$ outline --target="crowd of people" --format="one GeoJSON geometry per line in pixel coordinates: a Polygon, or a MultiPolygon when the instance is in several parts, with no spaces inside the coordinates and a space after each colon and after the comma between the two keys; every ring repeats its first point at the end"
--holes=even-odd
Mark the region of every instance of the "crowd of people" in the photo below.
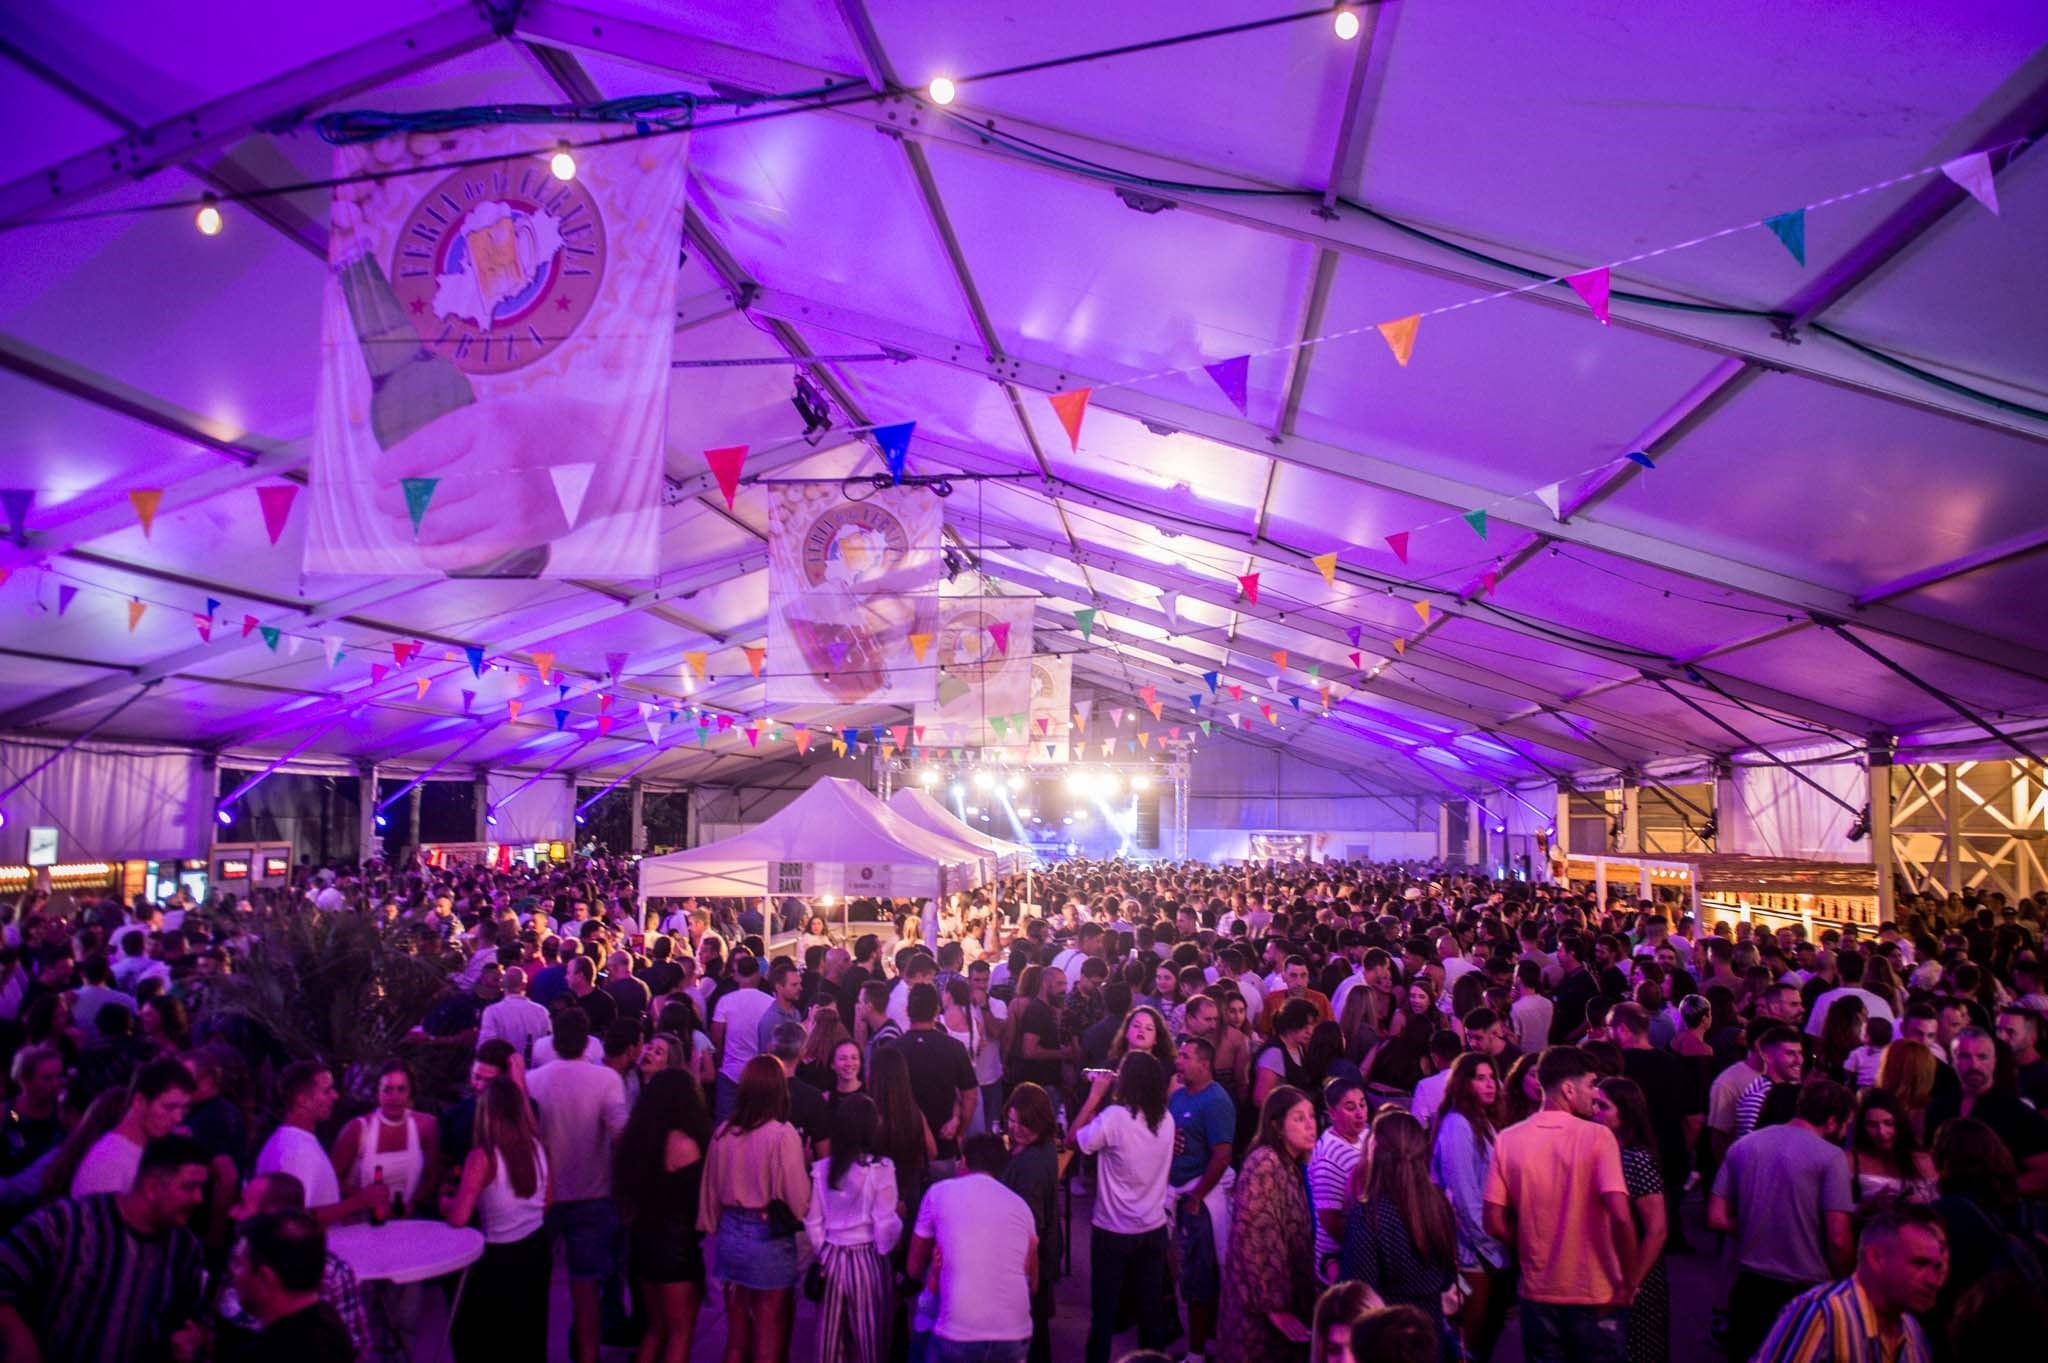
{"type": "Polygon", "coordinates": [[[1067,863],[1034,876],[932,904],[856,902],[830,921],[795,903],[640,903],[628,861],[581,858],[542,868],[366,867],[302,874],[291,889],[160,905],[30,894],[6,911],[0,978],[7,1103],[0,1146],[0,1353],[10,1360],[343,1360],[395,1354],[422,1318],[422,1291],[360,1281],[329,1232],[364,1221],[425,1217],[480,1231],[484,1245],[449,1307],[458,1363],[538,1363],[564,1335],[574,1363],[629,1347],[638,1363],[699,1358],[706,1293],[722,1293],[725,1363],[785,1363],[803,1298],[820,1363],[1039,1363],[1052,1357],[1059,1282],[1086,1253],[1085,1359],[1216,1359],[1228,1363],[1487,1363],[1513,1324],[1525,1362],[1659,1363],[1682,1329],[1739,1360],[1955,1360],[2048,1329],[2048,1152],[2044,896],[1907,897],[1877,932],[1686,920],[1672,905],[1485,878],[1438,866],[1067,863]],[[265,918],[359,913],[447,977],[403,1055],[346,1070],[292,1048],[235,1003],[265,918]],[[1726,1254],[1722,1298],[1673,1304],[1670,1257],[1726,1254]],[[465,1057],[467,1084],[432,1092],[423,1057],[465,1057]],[[549,1315],[557,1263],[568,1278],[568,1321],[549,1315]],[[1069,1244],[1069,1208],[1085,1209],[1085,1245],[1069,1244]]]}

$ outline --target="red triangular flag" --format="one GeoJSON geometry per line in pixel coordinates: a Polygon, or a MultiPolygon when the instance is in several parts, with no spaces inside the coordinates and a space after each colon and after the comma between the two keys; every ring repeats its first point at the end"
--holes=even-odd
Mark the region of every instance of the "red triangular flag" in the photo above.
{"type": "Polygon", "coordinates": [[[704,457],[729,508],[733,509],[738,483],[749,446],[742,445],[704,450],[704,457]]]}
{"type": "Polygon", "coordinates": [[[269,542],[274,546],[278,543],[299,489],[296,484],[284,484],[263,486],[256,489],[269,542]]]}
{"type": "Polygon", "coordinates": [[[1251,604],[1256,605],[1258,601],[1259,581],[1259,573],[1249,573],[1238,577],[1243,593],[1251,604]]]}
{"type": "Polygon", "coordinates": [[[203,641],[210,643],[212,638],[213,618],[209,615],[194,612],[192,617],[199,635],[203,641]]]}
{"type": "Polygon", "coordinates": [[[1229,692],[1233,701],[1242,701],[1243,687],[1238,684],[1231,684],[1226,688],[1229,692]]]}
{"type": "Polygon", "coordinates": [[[1081,388],[1072,391],[1050,395],[1049,399],[1063,427],[1069,435],[1071,448],[1077,453],[1082,420],[1092,392],[1092,388],[1081,388]]]}
{"type": "Polygon", "coordinates": [[[1566,281],[1586,303],[1594,316],[1603,325],[1609,324],[1610,270],[1605,266],[1566,277],[1566,281]]]}

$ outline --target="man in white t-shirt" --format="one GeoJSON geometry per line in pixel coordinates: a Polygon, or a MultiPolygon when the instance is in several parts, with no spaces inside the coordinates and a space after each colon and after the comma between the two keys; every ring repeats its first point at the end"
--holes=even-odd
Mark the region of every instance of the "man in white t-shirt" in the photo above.
{"type": "Polygon", "coordinates": [[[321,912],[336,912],[347,908],[347,896],[337,887],[335,872],[323,869],[316,874],[315,881],[319,887],[313,898],[314,907],[321,912]]]}
{"type": "Polygon", "coordinates": [[[279,1081],[285,1105],[285,1118],[259,1151],[254,1171],[258,1174],[287,1173],[297,1178],[305,1189],[307,1211],[326,1226],[365,1210],[379,1214],[389,1205],[390,1189],[374,1183],[344,1199],[331,1158],[314,1133],[317,1127],[331,1116],[339,1096],[331,1070],[318,1061],[300,1061],[286,1068],[279,1081]]]}
{"type": "Polygon", "coordinates": [[[1007,1158],[1001,1137],[986,1132],[963,1141],[964,1172],[958,1177],[934,1183],[923,1196],[909,1251],[908,1272],[912,1280],[922,1280],[936,1251],[939,1263],[938,1315],[934,1330],[940,1360],[948,1357],[948,1346],[968,1346],[961,1355],[1023,1358],[1033,1331],[1031,1301],[1037,1290],[1040,1270],[1035,1222],[1028,1204],[995,1177],[1007,1158]],[[999,1352],[973,1346],[1008,1346],[999,1352]]]}
{"type": "Polygon", "coordinates": [[[503,996],[484,1009],[480,1019],[478,1044],[494,1039],[504,1039],[524,1058],[531,1059],[535,1043],[550,1032],[550,1016],[547,1009],[526,997],[527,977],[522,967],[512,966],[503,971],[501,983],[503,996]]]}
{"type": "Polygon", "coordinates": [[[759,1052],[758,1033],[761,1017],[774,1005],[773,997],[761,988],[760,961],[749,953],[736,956],[731,966],[738,986],[718,999],[711,1023],[711,1039],[721,1058],[715,1093],[714,1119],[721,1122],[730,1116],[737,1101],[739,1075],[746,1063],[759,1052]]]}
{"type": "Polygon", "coordinates": [[[1833,1003],[1852,996],[1862,1001],[1866,1009],[1866,1019],[1880,1019],[1895,1023],[1896,1019],[1889,1002],[1881,996],[1860,987],[1864,971],[1864,958],[1858,953],[1844,951],[1838,954],[1836,965],[1839,985],[1820,994],[1815,1000],[1808,1014],[1806,1030],[1809,1035],[1820,1036],[1833,1003]]]}
{"type": "Polygon", "coordinates": [[[191,1072],[176,1059],[159,1059],[140,1068],[130,1086],[128,1105],[120,1121],[89,1148],[71,1180],[70,1195],[75,1198],[100,1193],[127,1194],[135,1182],[145,1147],[152,1141],[172,1134],[184,1123],[197,1087],[191,1072]]]}

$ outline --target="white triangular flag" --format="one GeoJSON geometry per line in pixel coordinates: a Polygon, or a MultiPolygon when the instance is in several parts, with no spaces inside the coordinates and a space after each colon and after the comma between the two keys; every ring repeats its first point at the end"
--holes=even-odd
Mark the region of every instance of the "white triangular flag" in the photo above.
{"type": "Polygon", "coordinates": [[[340,660],[342,652],[342,640],[337,636],[323,636],[323,651],[330,669],[337,665],[340,660]]]}
{"type": "Polygon", "coordinates": [[[286,636],[287,657],[295,657],[299,654],[304,642],[303,636],[292,634],[286,636]]]}
{"type": "Polygon", "coordinates": [[[659,744],[663,726],[661,722],[650,719],[646,721],[650,743],[659,744]]]}
{"type": "Polygon", "coordinates": [[[1180,633],[1180,626],[1177,615],[1178,592],[1168,591],[1160,593],[1160,607],[1166,618],[1169,633],[1180,633]]]}
{"type": "Polygon", "coordinates": [[[1554,483],[1536,490],[1534,495],[1550,512],[1554,519],[1561,519],[1560,511],[1562,487],[1562,483],[1554,483]]]}
{"type": "Polygon", "coordinates": [[[1942,165],[1942,173],[1971,195],[1993,214],[1998,215],[2000,211],[1989,153],[1977,152],[1953,160],[1942,165]]]}
{"type": "Polygon", "coordinates": [[[575,528],[595,467],[594,462],[551,466],[550,472],[561,509],[570,528],[575,528]]]}

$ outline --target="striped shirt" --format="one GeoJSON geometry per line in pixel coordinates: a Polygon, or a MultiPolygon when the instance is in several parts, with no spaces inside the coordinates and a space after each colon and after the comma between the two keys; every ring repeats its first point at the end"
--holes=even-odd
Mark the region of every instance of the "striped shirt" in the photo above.
{"type": "Polygon", "coordinates": [[[1352,1185],[1361,1152],[1361,1144],[1346,1143],[1334,1130],[1325,1130],[1314,1147],[1306,1170],[1315,1218],[1314,1230],[1316,1262],[1320,1265],[1323,1260],[1338,1253],[1340,1246],[1324,1225],[1321,1213],[1336,1212],[1340,1221],[1353,1200],[1352,1185]]]}
{"type": "Polygon", "coordinates": [[[1930,1363],[1929,1346],[1919,1323],[1909,1315],[1902,1316],[1899,1335],[1886,1340],[1867,1297],[1853,1276],[1838,1283],[1819,1286],[1796,1297],[1784,1308],[1755,1359],[1755,1363],[1930,1363]]]}
{"type": "Polygon", "coordinates": [[[121,1217],[117,1195],[105,1194],[53,1203],[23,1221],[0,1242],[0,1304],[16,1310],[40,1343],[43,1363],[119,1363],[166,1356],[171,1333],[199,1316],[203,1286],[203,1251],[197,1238],[183,1226],[153,1237],[140,1234],[121,1217]]]}
{"type": "Polygon", "coordinates": [[[1768,1075],[1760,1075],[1741,1092],[1736,1105],[1736,1122],[1733,1138],[1738,1140],[1755,1130],[1765,1103],[1770,1096],[1775,1085],[1768,1075]]]}

